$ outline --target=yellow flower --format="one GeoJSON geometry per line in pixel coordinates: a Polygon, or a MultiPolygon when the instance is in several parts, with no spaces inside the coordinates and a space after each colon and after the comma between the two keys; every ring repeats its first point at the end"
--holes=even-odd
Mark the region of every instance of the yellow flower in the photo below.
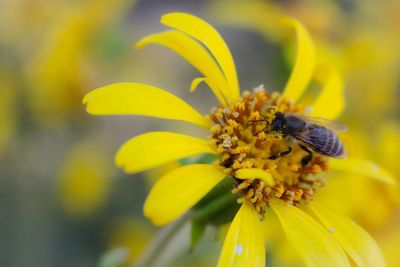
{"type": "MultiPolygon", "coordinates": [[[[129,173],[136,173],[187,157],[206,153],[215,155],[218,159],[211,164],[190,164],[171,171],[158,180],[153,187],[144,205],[144,213],[154,224],[163,225],[175,220],[201,200],[207,193],[226,177],[234,184],[233,192],[241,205],[230,226],[225,239],[218,266],[265,266],[265,248],[263,225],[268,223],[267,211],[272,210],[277,216],[290,244],[308,266],[350,266],[350,260],[358,266],[385,266],[384,260],[375,242],[364,230],[349,219],[312,200],[315,192],[324,184],[323,174],[329,168],[328,157],[315,152],[309,161],[303,161],[308,154],[296,144],[288,151],[289,141],[270,127],[271,123],[280,112],[305,114],[306,108],[296,102],[305,90],[314,73],[315,58],[313,46],[307,30],[296,20],[287,17],[279,20],[284,26],[295,31],[297,38],[297,56],[295,66],[282,94],[276,92],[270,93],[260,86],[251,92],[245,90],[241,95],[234,62],[227,45],[217,31],[210,25],[197,17],[183,13],[171,13],[163,16],[160,22],[174,29],[144,37],[138,44],[138,48],[153,43],[167,47],[182,56],[203,75],[192,81],[191,92],[202,82],[207,84],[221,103],[213,108],[208,116],[203,116],[185,102],[168,92],[153,86],[137,83],[117,83],[94,90],[83,99],[89,113],[97,115],[112,115],[123,114],[142,115],[184,121],[203,127],[210,132],[208,140],[171,132],[150,132],[132,138],[121,147],[116,156],[116,164],[129,173]]],[[[342,83],[338,72],[331,70],[325,73],[326,83],[321,93],[315,101],[311,115],[333,119],[337,117],[343,108],[342,83]]],[[[367,173],[374,167],[360,160],[350,159],[349,163],[341,164],[337,160],[333,165],[334,169],[366,173],[375,178],[390,180],[387,176],[381,177],[379,166],[374,173],[367,173]]]]}
{"type": "Polygon", "coordinates": [[[73,146],[67,154],[60,171],[57,190],[64,211],[70,216],[78,218],[86,218],[91,216],[100,210],[105,206],[108,197],[110,185],[112,181],[112,172],[104,153],[104,149],[98,143],[91,141],[86,141],[73,146]]]}
{"type": "Polygon", "coordinates": [[[90,82],[90,75],[87,71],[87,65],[91,63],[87,51],[92,48],[90,44],[104,29],[123,14],[134,1],[120,0],[116,1],[84,1],[71,5],[60,7],[52,17],[56,18],[55,21],[47,21],[40,31],[46,34],[39,39],[44,41],[38,43],[39,47],[35,51],[24,66],[24,71],[29,85],[28,89],[29,103],[34,120],[42,126],[50,126],[75,116],[77,108],[84,93],[84,89],[90,82]]]}
{"type": "Polygon", "coordinates": [[[128,266],[137,260],[151,238],[152,234],[150,227],[142,222],[138,219],[134,217],[124,217],[116,219],[110,226],[109,234],[110,250],[112,251],[116,249],[124,249],[127,253],[124,266],[128,266]]]}
{"type": "MultiPolygon", "coordinates": [[[[15,105],[17,96],[15,86],[9,78],[5,78],[5,75],[0,74],[0,83],[1,81],[0,90],[0,158],[2,157],[4,152],[6,152],[15,134],[17,126],[16,112],[15,105]]],[[[0,71],[4,70],[0,66],[0,71]]],[[[8,77],[13,77],[13,74],[8,77]]]]}

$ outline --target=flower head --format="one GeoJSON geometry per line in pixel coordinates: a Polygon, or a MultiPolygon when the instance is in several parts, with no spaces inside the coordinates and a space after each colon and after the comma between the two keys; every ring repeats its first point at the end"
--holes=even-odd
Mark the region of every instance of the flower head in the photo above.
{"type": "MultiPolygon", "coordinates": [[[[297,103],[312,78],[314,71],[314,54],[313,45],[307,31],[297,20],[286,18],[279,20],[281,26],[295,30],[298,42],[296,63],[283,93],[270,93],[262,87],[240,93],[234,62],[228,47],[217,31],[205,21],[186,13],[171,13],[163,16],[160,22],[174,29],[145,37],[138,43],[138,47],[154,43],[167,47],[182,56],[203,75],[193,80],[191,87],[192,92],[202,82],[207,84],[221,103],[212,109],[209,115],[203,116],[177,97],[161,89],[148,85],[136,83],[119,83],[100,88],[88,94],[83,100],[89,113],[100,115],[123,114],[144,115],[189,122],[209,130],[209,138],[202,139],[171,132],[151,132],[134,137],[123,145],[116,156],[116,164],[129,173],[142,171],[183,158],[206,153],[215,155],[216,160],[210,164],[190,164],[171,171],[158,180],[152,189],[144,206],[144,213],[155,224],[162,225],[175,220],[195,205],[226,177],[233,183],[230,194],[236,197],[240,205],[227,233],[218,266],[265,266],[265,247],[261,221],[269,221],[264,212],[270,207],[278,218],[289,242],[308,266],[350,266],[347,254],[359,266],[384,266],[384,261],[376,244],[365,231],[348,219],[315,202],[311,202],[315,193],[324,183],[321,173],[327,171],[329,166],[327,154],[291,138],[278,122],[277,118],[287,113],[300,118],[307,113],[305,107],[297,103]]],[[[332,70],[328,76],[326,85],[314,104],[312,115],[334,119],[343,107],[342,89],[339,74],[332,70]]],[[[328,136],[331,142],[335,136],[328,136]]]]}

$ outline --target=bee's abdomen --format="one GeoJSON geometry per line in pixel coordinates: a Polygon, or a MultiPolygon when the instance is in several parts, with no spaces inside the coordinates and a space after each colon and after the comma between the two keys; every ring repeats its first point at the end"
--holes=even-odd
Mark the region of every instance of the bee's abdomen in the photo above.
{"type": "Polygon", "coordinates": [[[345,152],[343,144],[334,132],[324,127],[317,125],[309,125],[308,129],[304,134],[299,134],[293,135],[298,139],[306,143],[319,153],[327,155],[333,157],[340,158],[345,156],[345,152]]]}
{"type": "Polygon", "coordinates": [[[326,154],[330,156],[339,158],[344,156],[344,148],[343,144],[334,132],[324,128],[324,134],[326,138],[325,143],[322,149],[320,150],[325,154],[326,154]]]}

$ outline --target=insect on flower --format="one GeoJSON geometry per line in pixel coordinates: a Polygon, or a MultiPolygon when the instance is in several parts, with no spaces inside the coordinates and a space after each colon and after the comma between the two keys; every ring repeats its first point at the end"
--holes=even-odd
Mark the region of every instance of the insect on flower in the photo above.
{"type": "MultiPolygon", "coordinates": [[[[336,134],[337,133],[346,131],[348,127],[337,122],[322,118],[315,118],[297,114],[289,113],[276,112],[274,120],[263,129],[266,133],[271,132],[276,132],[281,134],[287,139],[289,144],[298,144],[300,148],[307,152],[308,154],[302,158],[301,162],[303,166],[307,165],[312,159],[314,153],[308,147],[319,153],[336,158],[344,158],[346,155],[343,144],[336,134]]],[[[270,156],[267,158],[273,160],[289,154],[293,149],[290,145],[288,149],[282,152],[270,156]]],[[[255,121],[249,121],[254,122],[266,121],[263,119],[255,121]]]]}
{"type": "MultiPolygon", "coordinates": [[[[314,48],[308,33],[299,21],[285,17],[281,22],[283,26],[296,32],[298,43],[298,53],[295,66],[283,92],[270,92],[261,87],[241,92],[233,59],[228,47],[221,36],[210,24],[195,16],[183,13],[169,13],[161,17],[161,22],[172,29],[144,37],[138,42],[137,47],[158,44],[166,47],[182,56],[203,75],[194,79],[190,87],[193,92],[202,81],[211,89],[220,103],[213,107],[208,115],[204,116],[178,97],[162,89],[142,83],[115,83],[95,90],[86,95],[83,100],[89,113],[97,115],[118,115],[122,114],[141,115],[190,122],[208,131],[207,138],[198,138],[188,135],[164,131],[145,133],[132,138],[121,147],[116,156],[116,164],[129,173],[137,173],[181,159],[203,154],[213,154],[214,162],[187,164],[168,172],[155,183],[144,204],[144,213],[155,225],[164,225],[177,219],[205,198],[220,182],[228,180],[231,186],[226,193],[239,205],[226,235],[218,266],[246,266],[265,267],[265,256],[264,223],[270,223],[267,211],[271,211],[276,215],[289,242],[307,266],[351,266],[349,258],[359,266],[385,266],[383,257],[375,241],[360,227],[349,219],[318,203],[314,196],[319,189],[325,185],[323,173],[330,169],[329,161],[331,157],[341,157],[345,155],[343,145],[334,133],[345,129],[325,120],[305,117],[306,108],[298,102],[313,76],[315,64],[314,48]]],[[[342,79],[337,71],[331,70],[323,90],[313,104],[313,116],[334,119],[340,114],[344,107],[342,79]]],[[[227,206],[219,207],[222,213],[227,206]]]]}

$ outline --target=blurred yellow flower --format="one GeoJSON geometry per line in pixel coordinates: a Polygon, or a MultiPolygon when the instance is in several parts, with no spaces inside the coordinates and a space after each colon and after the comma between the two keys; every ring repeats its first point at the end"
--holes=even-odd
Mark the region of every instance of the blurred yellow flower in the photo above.
{"type": "Polygon", "coordinates": [[[382,165],[388,169],[394,172],[398,180],[400,179],[400,165],[398,164],[398,160],[400,156],[400,125],[397,121],[386,120],[382,122],[382,126],[379,130],[378,128],[377,141],[375,144],[375,148],[372,152],[376,158],[376,160],[379,160],[382,165]]]}
{"type": "Polygon", "coordinates": [[[68,215],[79,218],[81,217],[85,218],[94,214],[103,207],[106,203],[111,182],[112,172],[112,167],[107,159],[104,155],[104,151],[99,144],[92,141],[87,141],[75,145],[70,151],[66,153],[66,157],[61,168],[58,183],[58,191],[60,200],[65,211],[68,215]]]}
{"type": "MultiPolygon", "coordinates": [[[[153,43],[167,47],[180,55],[195,67],[204,76],[192,80],[191,92],[202,82],[207,83],[221,104],[213,108],[208,116],[203,116],[180,99],[164,90],[149,85],[137,83],[117,83],[97,89],[86,95],[83,101],[89,113],[97,115],[113,115],[122,114],[143,115],[184,121],[203,127],[211,132],[208,140],[170,132],[150,132],[132,138],[121,147],[116,156],[116,164],[129,173],[140,172],[183,158],[206,153],[215,155],[218,159],[212,164],[191,164],[172,170],[155,183],[144,205],[144,213],[154,224],[163,225],[175,220],[201,200],[209,191],[227,176],[236,185],[232,191],[241,205],[227,232],[218,266],[265,266],[265,247],[262,222],[268,224],[266,210],[271,209],[278,218],[289,242],[307,266],[350,266],[350,260],[358,266],[385,266],[384,260],[375,242],[364,230],[349,219],[312,200],[315,192],[325,184],[321,174],[327,171],[329,157],[318,152],[312,156],[298,145],[290,145],[282,133],[271,126],[283,112],[306,114],[306,109],[296,101],[302,96],[314,74],[315,62],[314,47],[307,31],[297,20],[290,18],[278,19],[281,25],[297,33],[297,54],[294,68],[282,94],[276,92],[270,93],[260,86],[252,92],[244,91],[241,96],[234,62],[227,45],[217,31],[205,21],[186,13],[171,13],[163,16],[160,22],[174,29],[144,37],[138,44],[138,48],[153,43]]],[[[314,103],[311,115],[335,119],[344,108],[343,90],[340,74],[331,68],[323,73],[324,87],[314,103]]],[[[374,164],[357,159],[349,159],[348,163],[331,160],[333,169],[367,174],[373,178],[393,182],[391,177],[374,164]]]]}
{"type": "Polygon", "coordinates": [[[81,98],[84,94],[84,88],[91,84],[91,74],[88,70],[88,50],[92,48],[90,43],[105,27],[118,19],[135,1],[120,0],[116,1],[84,1],[58,9],[59,17],[44,27],[46,34],[44,40],[30,58],[25,67],[26,76],[30,85],[28,88],[29,102],[34,120],[42,125],[51,125],[69,118],[75,114],[81,98]]]}
{"type": "Polygon", "coordinates": [[[109,241],[111,250],[121,248],[126,250],[128,254],[125,260],[125,265],[123,266],[128,266],[138,259],[138,258],[150,240],[152,236],[152,232],[149,226],[140,221],[139,219],[126,217],[115,220],[110,226],[108,233],[110,239],[109,241]]]}
{"type": "Polygon", "coordinates": [[[16,93],[16,89],[12,82],[8,78],[4,78],[2,74],[0,77],[0,139],[0,156],[1,158],[2,152],[6,150],[15,133],[16,127],[17,127],[16,122],[17,116],[15,107],[16,97],[17,97],[16,93]]]}

